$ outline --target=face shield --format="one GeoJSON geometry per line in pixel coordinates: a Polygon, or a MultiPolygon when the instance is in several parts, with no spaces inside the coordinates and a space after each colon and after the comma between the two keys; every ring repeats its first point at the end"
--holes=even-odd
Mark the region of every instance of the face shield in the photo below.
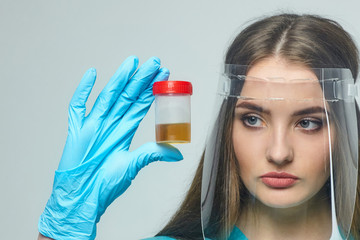
{"type": "MultiPolygon", "coordinates": [[[[207,139],[203,165],[201,204],[202,224],[204,237],[215,239],[227,239],[235,226],[246,232],[247,238],[256,234],[253,229],[259,229],[267,221],[290,218],[295,219],[303,226],[312,226],[316,221],[328,226],[330,239],[345,239],[350,231],[356,196],[358,165],[358,122],[356,112],[355,100],[358,96],[360,87],[355,84],[350,70],[337,68],[305,69],[281,72],[275,68],[263,67],[252,68],[239,65],[225,65],[224,72],[220,79],[214,120],[207,139]]],[[[293,221],[289,221],[290,228],[293,221]]]]}

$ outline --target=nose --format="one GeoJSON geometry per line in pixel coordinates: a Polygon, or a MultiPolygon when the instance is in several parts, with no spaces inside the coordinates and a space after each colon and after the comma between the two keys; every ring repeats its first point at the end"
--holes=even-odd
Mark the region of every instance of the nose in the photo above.
{"type": "Polygon", "coordinates": [[[272,129],[268,143],[268,145],[266,151],[266,158],[268,161],[273,163],[277,165],[283,165],[293,161],[294,153],[291,138],[286,128],[282,127],[277,127],[276,129],[272,129]]]}

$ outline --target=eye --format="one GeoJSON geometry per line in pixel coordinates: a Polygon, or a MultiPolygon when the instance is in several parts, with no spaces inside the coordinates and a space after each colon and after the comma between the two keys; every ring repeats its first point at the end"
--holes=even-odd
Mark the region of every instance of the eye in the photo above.
{"type": "Polygon", "coordinates": [[[308,119],[305,119],[301,120],[298,124],[301,128],[307,131],[314,131],[319,130],[322,126],[323,125],[321,121],[317,120],[308,119]]]}
{"type": "Polygon", "coordinates": [[[251,115],[247,115],[249,116],[244,116],[242,119],[243,122],[245,126],[252,127],[263,127],[263,122],[259,117],[251,115]]]}

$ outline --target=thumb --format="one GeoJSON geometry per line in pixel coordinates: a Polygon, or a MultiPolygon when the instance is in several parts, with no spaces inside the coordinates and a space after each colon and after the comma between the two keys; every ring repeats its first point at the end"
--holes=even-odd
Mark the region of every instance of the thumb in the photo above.
{"type": "Polygon", "coordinates": [[[150,163],[156,161],[176,162],[183,159],[181,152],[176,148],[168,144],[146,143],[134,151],[132,153],[133,160],[131,164],[131,174],[130,172],[131,179],[134,179],[137,174],[142,168],[146,166],[150,163]]]}

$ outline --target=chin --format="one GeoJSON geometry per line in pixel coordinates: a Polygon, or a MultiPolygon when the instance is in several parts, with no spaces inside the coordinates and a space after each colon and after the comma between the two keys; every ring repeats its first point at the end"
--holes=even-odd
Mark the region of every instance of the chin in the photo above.
{"type": "Polygon", "coordinates": [[[264,201],[260,199],[258,199],[262,204],[268,207],[273,208],[283,209],[297,207],[304,204],[305,201],[291,201],[283,199],[276,201],[275,200],[277,199],[272,199],[268,201],[264,201]]]}
{"type": "Polygon", "coordinates": [[[279,196],[275,196],[271,195],[273,196],[268,196],[264,197],[258,196],[257,199],[260,202],[264,205],[271,208],[283,209],[300,207],[303,206],[310,204],[309,200],[312,199],[313,195],[305,196],[301,196],[297,195],[295,199],[293,194],[292,196],[294,197],[286,196],[287,195],[279,196]]]}

